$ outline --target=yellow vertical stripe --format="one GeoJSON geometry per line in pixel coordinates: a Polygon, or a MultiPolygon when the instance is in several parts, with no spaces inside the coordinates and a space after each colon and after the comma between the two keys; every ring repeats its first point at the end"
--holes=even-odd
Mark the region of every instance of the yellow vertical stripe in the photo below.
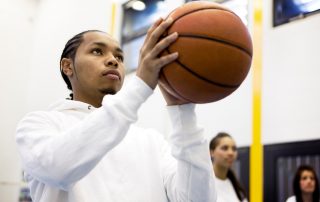
{"type": "Polygon", "coordinates": [[[116,15],[116,3],[112,3],[111,10],[111,20],[110,29],[110,33],[114,38],[115,36],[115,31],[116,15]]]}
{"type": "Polygon", "coordinates": [[[252,69],[253,67],[253,122],[252,139],[252,143],[250,151],[250,201],[259,202],[263,202],[263,149],[261,141],[261,101],[262,79],[262,33],[263,29],[262,8],[262,0],[253,0],[254,15],[253,32],[253,48],[254,52],[252,69]]]}

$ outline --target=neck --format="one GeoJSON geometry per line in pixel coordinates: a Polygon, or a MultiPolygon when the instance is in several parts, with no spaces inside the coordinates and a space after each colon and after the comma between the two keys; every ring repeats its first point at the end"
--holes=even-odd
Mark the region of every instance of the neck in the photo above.
{"type": "Polygon", "coordinates": [[[102,103],[102,98],[103,100],[104,95],[98,96],[92,97],[94,96],[83,96],[82,94],[78,94],[74,92],[73,99],[74,100],[83,102],[91,105],[95,107],[96,108],[101,107],[102,103]]]}
{"type": "Polygon", "coordinates": [[[228,169],[217,165],[215,164],[213,164],[213,169],[216,177],[223,180],[227,179],[227,177],[228,169]]]}
{"type": "Polygon", "coordinates": [[[312,202],[313,201],[312,194],[308,193],[302,193],[302,196],[303,202],[312,202]]]}

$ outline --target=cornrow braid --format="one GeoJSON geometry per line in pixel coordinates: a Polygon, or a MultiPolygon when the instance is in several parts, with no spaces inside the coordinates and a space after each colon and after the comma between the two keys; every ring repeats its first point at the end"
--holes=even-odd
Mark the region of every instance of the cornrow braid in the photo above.
{"type": "MultiPolygon", "coordinates": [[[[67,75],[63,72],[61,64],[62,59],[65,58],[69,58],[73,60],[71,61],[74,61],[77,49],[79,47],[83,40],[83,35],[89,32],[105,32],[98,30],[89,30],[82,32],[72,37],[66,44],[61,55],[60,60],[60,72],[63,78],[63,79],[67,85],[67,88],[72,91],[72,86],[70,81],[67,75]]],[[[70,94],[70,98],[72,101],[73,97],[73,93],[70,94]]]]}

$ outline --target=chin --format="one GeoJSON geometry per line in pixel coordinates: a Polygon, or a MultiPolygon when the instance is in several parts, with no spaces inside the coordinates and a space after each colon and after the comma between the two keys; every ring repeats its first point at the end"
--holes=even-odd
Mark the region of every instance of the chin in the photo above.
{"type": "Polygon", "coordinates": [[[231,163],[232,164],[229,163],[224,166],[228,169],[231,169],[233,164],[231,163]]]}
{"type": "Polygon", "coordinates": [[[106,89],[102,89],[98,90],[103,94],[105,95],[109,94],[113,95],[117,93],[117,90],[113,88],[104,88],[106,89]]]}
{"type": "Polygon", "coordinates": [[[312,188],[305,188],[307,189],[303,191],[308,194],[312,194],[314,191],[314,189],[312,188]]]}

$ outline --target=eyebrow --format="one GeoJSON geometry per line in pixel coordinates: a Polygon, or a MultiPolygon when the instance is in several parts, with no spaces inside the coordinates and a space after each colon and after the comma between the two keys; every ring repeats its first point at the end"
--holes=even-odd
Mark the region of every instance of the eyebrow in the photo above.
{"type": "MultiPolygon", "coordinates": [[[[94,45],[96,45],[107,48],[108,46],[108,45],[102,42],[93,42],[94,45]]],[[[116,47],[115,50],[116,51],[122,53],[123,53],[123,51],[120,47],[116,47]]]]}

